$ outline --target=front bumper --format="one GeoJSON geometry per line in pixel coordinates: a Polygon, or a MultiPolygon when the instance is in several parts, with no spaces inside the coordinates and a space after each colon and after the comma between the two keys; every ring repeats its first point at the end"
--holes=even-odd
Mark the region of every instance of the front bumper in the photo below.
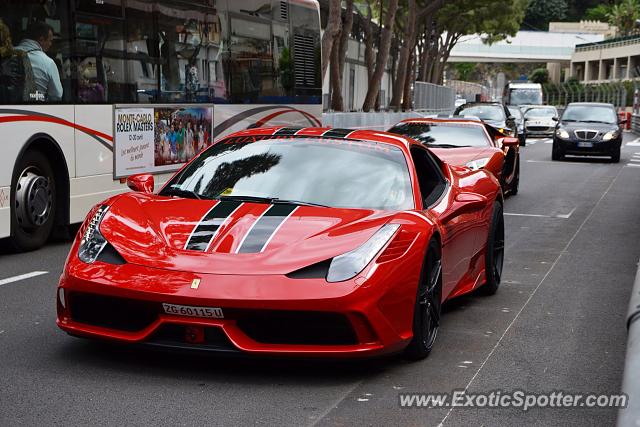
{"type": "Polygon", "coordinates": [[[580,141],[575,139],[562,139],[554,136],[554,147],[562,152],[563,154],[578,155],[609,156],[617,153],[621,146],[621,139],[616,139],[609,141],[584,141],[590,143],[591,147],[580,146],[583,141],[580,141]]]}
{"type": "Polygon", "coordinates": [[[526,132],[527,136],[531,137],[540,136],[551,136],[554,134],[555,130],[555,126],[550,127],[542,126],[531,126],[526,128],[526,132]]]}
{"type": "Polygon", "coordinates": [[[279,275],[217,275],[170,271],[128,264],[116,266],[100,263],[89,265],[74,260],[61,277],[58,295],[58,326],[70,335],[154,346],[236,353],[332,357],[373,356],[401,351],[410,341],[415,295],[418,278],[415,274],[403,275],[394,268],[381,269],[380,279],[357,278],[339,283],[328,283],[323,279],[293,279],[279,275]],[[201,307],[220,307],[225,318],[203,318],[165,314],[162,303],[201,307]],[[194,278],[201,279],[197,290],[191,287],[194,278]]]}

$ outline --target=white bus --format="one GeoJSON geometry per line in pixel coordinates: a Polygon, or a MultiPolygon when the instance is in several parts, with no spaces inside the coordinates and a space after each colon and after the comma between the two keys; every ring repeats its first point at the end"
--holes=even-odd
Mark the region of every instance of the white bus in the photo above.
{"type": "Polygon", "coordinates": [[[319,7],[316,0],[2,0],[0,11],[0,61],[1,82],[18,79],[16,85],[0,86],[0,238],[7,238],[17,250],[32,250],[44,244],[54,229],[81,221],[92,206],[109,196],[126,190],[123,177],[140,172],[159,174],[157,181],[163,183],[169,175],[215,139],[244,128],[267,125],[319,126],[321,122],[320,31],[319,7]],[[46,91],[48,74],[42,72],[42,47],[57,69],[62,89],[61,100],[46,91]],[[20,57],[23,68],[5,66],[20,57]],[[48,39],[42,28],[50,28],[54,39],[48,39]]]}
{"type": "Polygon", "coordinates": [[[503,96],[503,104],[508,105],[516,106],[523,105],[543,105],[543,92],[541,84],[522,81],[512,81],[505,86],[503,96]]]}

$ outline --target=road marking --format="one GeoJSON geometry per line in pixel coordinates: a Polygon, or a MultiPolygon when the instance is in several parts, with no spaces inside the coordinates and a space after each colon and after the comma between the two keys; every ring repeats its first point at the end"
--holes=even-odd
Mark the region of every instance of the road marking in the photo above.
{"type": "Polygon", "coordinates": [[[640,138],[636,138],[636,139],[626,143],[625,145],[628,146],[640,146],[640,138]]]}
{"type": "MultiPolygon", "coordinates": [[[[587,162],[575,162],[564,160],[564,161],[542,160],[527,160],[527,162],[534,163],[546,163],[560,165],[566,164],[577,165],[584,165],[593,166],[595,163],[596,165],[599,163],[587,162]]],[[[594,160],[603,159],[600,157],[593,157],[594,160]]]]}
{"type": "Polygon", "coordinates": [[[640,158],[631,158],[630,161],[633,162],[640,162],[640,158]]]}
{"type": "Polygon", "coordinates": [[[48,271],[32,271],[34,272],[26,273],[21,275],[15,276],[0,280],[0,286],[11,283],[19,281],[38,276],[46,274],[48,274],[48,271]]]}
{"type": "Polygon", "coordinates": [[[624,166],[639,167],[640,167],[640,164],[630,163],[629,163],[624,166]]]}
{"type": "Polygon", "coordinates": [[[569,213],[565,214],[551,215],[537,214],[515,213],[504,213],[505,216],[513,216],[528,217],[549,218],[555,218],[566,219],[570,218],[576,209],[575,206],[569,213]]]}
{"type": "MultiPolygon", "coordinates": [[[[523,305],[509,324],[492,349],[480,365],[478,369],[462,391],[466,393],[481,371],[500,345],[504,338],[511,329],[521,314],[528,305],[540,287],[551,273],[560,260],[563,254],[565,254],[570,246],[584,227],[586,223],[590,220],[596,210],[617,180],[621,173],[622,168],[620,168],[610,184],[596,203],[570,239],[556,258],[549,269],[529,296],[523,305]]],[[[451,407],[437,427],[443,426],[445,422],[455,407],[451,407]]]]}
{"type": "Polygon", "coordinates": [[[550,140],[548,139],[543,142],[546,144],[552,144],[553,142],[553,140],[550,140]]]}

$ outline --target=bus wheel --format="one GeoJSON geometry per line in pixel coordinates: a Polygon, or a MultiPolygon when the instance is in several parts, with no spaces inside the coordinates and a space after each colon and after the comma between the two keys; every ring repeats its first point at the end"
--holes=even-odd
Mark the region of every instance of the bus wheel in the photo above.
{"type": "Polygon", "coordinates": [[[25,153],[18,163],[12,182],[11,201],[12,210],[11,215],[11,242],[15,249],[22,251],[34,250],[44,245],[50,235],[54,224],[56,204],[56,188],[53,170],[44,154],[38,151],[32,150],[25,153]]]}

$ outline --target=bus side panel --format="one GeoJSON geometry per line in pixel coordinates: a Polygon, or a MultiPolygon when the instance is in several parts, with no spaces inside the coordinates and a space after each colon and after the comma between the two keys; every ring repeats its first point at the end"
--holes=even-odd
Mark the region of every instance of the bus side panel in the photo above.
{"type": "Polygon", "coordinates": [[[76,177],[71,180],[70,187],[70,223],[81,222],[87,213],[94,205],[111,196],[127,190],[127,186],[113,179],[113,122],[111,105],[75,105],[76,123],[78,127],[75,132],[76,148],[76,177]]]}
{"type": "MultiPolygon", "coordinates": [[[[27,106],[0,106],[0,130],[2,149],[2,156],[0,156],[0,238],[8,237],[10,233],[10,208],[9,197],[11,181],[14,168],[19,155],[27,143],[39,134],[52,139],[60,148],[65,158],[66,166],[70,176],[75,176],[74,123],[74,107],[66,105],[31,105],[27,106]]],[[[53,169],[63,165],[52,164],[53,169]]]]}
{"type": "Polygon", "coordinates": [[[246,104],[226,105],[214,105],[214,124],[213,139],[216,140],[231,133],[253,127],[289,126],[294,127],[322,127],[322,105],[264,105],[246,104]]]}

